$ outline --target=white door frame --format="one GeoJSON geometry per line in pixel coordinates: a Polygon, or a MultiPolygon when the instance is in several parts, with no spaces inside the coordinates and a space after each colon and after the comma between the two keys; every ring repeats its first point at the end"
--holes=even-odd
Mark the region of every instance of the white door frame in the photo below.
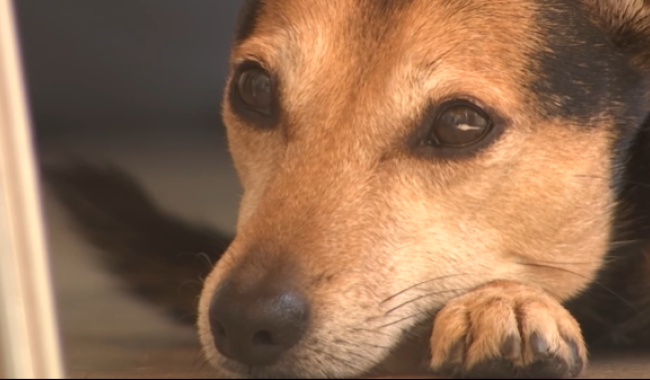
{"type": "Polygon", "coordinates": [[[54,304],[51,277],[41,204],[39,182],[30,121],[25,93],[25,85],[16,26],[17,22],[11,0],[0,0],[0,353],[2,360],[0,367],[4,378],[64,378],[60,348],[58,326],[54,304]]]}

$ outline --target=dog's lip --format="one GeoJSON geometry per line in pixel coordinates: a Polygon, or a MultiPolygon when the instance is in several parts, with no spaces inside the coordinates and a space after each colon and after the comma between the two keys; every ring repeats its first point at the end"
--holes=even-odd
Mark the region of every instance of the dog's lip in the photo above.
{"type": "MultiPolygon", "coordinates": [[[[366,372],[348,376],[342,379],[368,379],[372,380],[377,379],[447,379],[448,377],[428,373],[426,366],[416,369],[408,364],[405,367],[400,365],[401,369],[390,371],[383,371],[375,368],[366,372]]],[[[269,370],[269,367],[250,367],[243,365],[230,357],[230,355],[223,355],[227,352],[219,352],[224,360],[222,367],[228,368],[232,372],[241,376],[249,376],[257,370],[269,370]]],[[[433,313],[435,314],[442,308],[436,307],[433,313]]],[[[427,332],[422,336],[430,336],[431,332],[427,332]]],[[[290,378],[285,372],[285,378],[290,378]]],[[[292,367],[290,364],[288,368],[292,367]]],[[[293,372],[291,369],[289,373],[293,372]]]]}

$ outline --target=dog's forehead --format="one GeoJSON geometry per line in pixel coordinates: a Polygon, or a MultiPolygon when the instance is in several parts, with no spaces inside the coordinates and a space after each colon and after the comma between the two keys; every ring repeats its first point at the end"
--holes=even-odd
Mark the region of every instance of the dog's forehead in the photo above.
{"type": "MultiPolygon", "coordinates": [[[[495,18],[499,18],[501,27],[506,27],[510,24],[522,24],[532,17],[531,9],[538,6],[533,0],[332,0],[327,2],[315,0],[244,0],[237,22],[235,37],[235,42],[240,43],[254,35],[256,31],[261,32],[266,31],[270,26],[283,27],[287,31],[291,29],[295,32],[304,31],[306,27],[321,29],[326,28],[332,31],[337,27],[344,28],[351,33],[362,31],[367,32],[361,37],[382,38],[378,30],[385,31],[395,27],[401,29],[418,26],[407,23],[414,18],[430,24],[440,23],[439,28],[446,28],[448,23],[442,22],[448,17],[465,15],[464,31],[490,24],[494,24],[495,18]]],[[[477,33],[484,33],[480,30],[473,30],[477,33]]]]}
{"type": "MultiPolygon", "coordinates": [[[[413,75],[427,74],[443,58],[457,69],[471,72],[509,70],[514,75],[522,71],[532,40],[523,37],[529,32],[534,13],[524,0],[479,1],[421,0],[335,0],[326,2],[306,0],[247,0],[240,14],[235,41],[235,61],[262,58],[272,69],[287,72],[293,79],[306,75],[315,78],[315,73],[336,72],[336,76],[328,78],[327,83],[348,78],[367,79],[375,72],[384,77],[396,70],[409,71],[413,75]]],[[[374,84],[381,82],[383,78],[371,78],[374,84]]]]}

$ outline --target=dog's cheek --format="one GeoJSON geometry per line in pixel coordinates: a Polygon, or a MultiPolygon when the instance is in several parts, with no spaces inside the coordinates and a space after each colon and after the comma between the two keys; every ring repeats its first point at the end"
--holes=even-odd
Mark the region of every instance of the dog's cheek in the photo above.
{"type": "Polygon", "coordinates": [[[572,297],[591,282],[601,265],[607,250],[611,231],[614,208],[614,195],[612,189],[612,154],[610,133],[606,129],[594,125],[590,131],[583,126],[575,126],[557,123],[543,126],[522,141],[522,157],[510,171],[510,175],[494,198],[494,207],[487,210],[483,216],[492,228],[500,231],[502,243],[502,260],[513,267],[513,280],[536,282],[560,299],[572,297]]]}
{"type": "MultiPolygon", "coordinates": [[[[457,178],[439,179],[448,183],[457,182],[450,188],[436,185],[431,178],[437,171],[431,170],[426,163],[402,162],[385,169],[376,185],[377,192],[373,200],[376,212],[367,230],[368,240],[375,243],[368,248],[366,260],[381,271],[370,272],[366,276],[385,276],[388,280],[382,286],[383,290],[391,299],[384,306],[394,318],[407,318],[414,314],[435,310],[451,298],[481,284],[506,275],[509,268],[500,264],[498,231],[485,227],[476,217],[476,211],[486,206],[479,202],[472,205],[468,194],[460,189],[457,178]]],[[[409,323],[395,324],[395,329],[410,328],[409,323]]]]}
{"type": "MultiPolygon", "coordinates": [[[[513,132],[490,153],[478,157],[475,161],[449,169],[432,170],[423,163],[406,162],[385,173],[377,203],[381,211],[374,219],[375,258],[380,257],[384,266],[393,268],[388,286],[394,293],[420,282],[428,283],[416,289],[422,295],[428,292],[437,294],[423,298],[420,307],[433,308],[456,294],[453,290],[461,291],[498,279],[537,283],[561,299],[569,298],[588,285],[601,265],[608,246],[613,208],[613,195],[610,185],[612,160],[610,135],[605,128],[595,128],[587,132],[564,125],[546,125],[535,130],[513,132]]],[[[410,311],[419,306],[413,303],[410,311]]]]}

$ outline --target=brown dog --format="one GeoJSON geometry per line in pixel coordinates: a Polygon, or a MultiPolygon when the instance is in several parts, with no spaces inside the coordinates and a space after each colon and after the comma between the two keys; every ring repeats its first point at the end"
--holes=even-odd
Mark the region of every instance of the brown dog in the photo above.
{"type": "MultiPolygon", "coordinates": [[[[205,282],[199,305],[198,326],[206,357],[227,377],[344,377],[432,371],[461,377],[575,377],[587,364],[586,337],[593,345],[650,342],[650,266],[646,256],[650,218],[650,2],[641,0],[247,0],[242,11],[232,51],[232,69],[223,109],[232,154],[245,191],[236,237],[205,282]]],[[[159,251],[213,250],[210,234],[185,228],[150,206],[137,209],[148,216],[108,225],[99,213],[115,213],[120,206],[86,210],[76,198],[79,193],[96,206],[117,198],[123,206],[130,197],[113,195],[90,184],[106,181],[117,194],[139,191],[115,173],[80,167],[49,175],[90,239],[108,250],[119,263],[148,262],[132,255],[164,237],[178,237],[159,251]],[[138,241],[119,240],[134,230],[143,232],[138,241]]],[[[157,265],[172,265],[172,260],[161,258],[157,265]]],[[[180,310],[190,301],[177,301],[180,310]]]]}

